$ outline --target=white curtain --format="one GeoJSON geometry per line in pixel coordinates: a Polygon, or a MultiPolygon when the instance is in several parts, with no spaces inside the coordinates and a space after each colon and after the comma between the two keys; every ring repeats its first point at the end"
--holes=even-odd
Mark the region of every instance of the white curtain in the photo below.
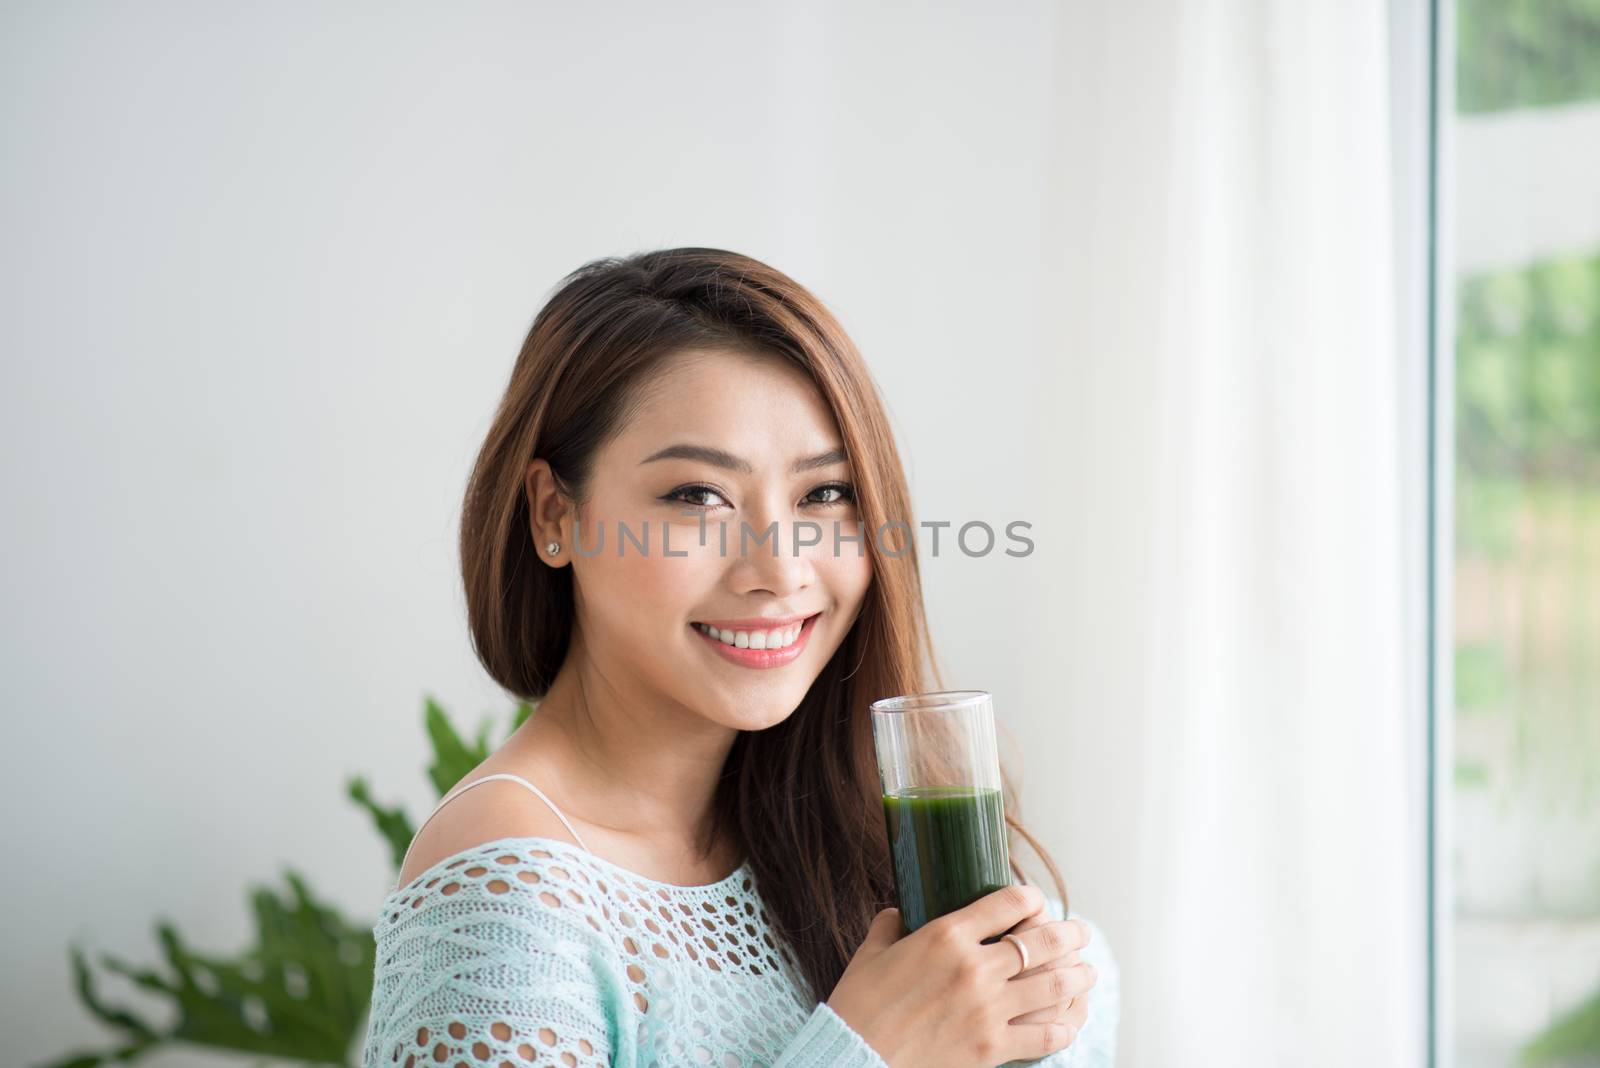
{"type": "Polygon", "coordinates": [[[1066,696],[1077,751],[1070,765],[1098,794],[1123,801],[1067,817],[1077,860],[1096,856],[1122,869],[1109,875],[1078,867],[1079,905],[1106,924],[1120,957],[1124,1002],[1120,1062],[1135,1066],[1251,1065],[1418,1066],[1425,1056],[1424,850],[1418,708],[1405,623],[1407,583],[1421,584],[1403,535],[1406,442],[1419,414],[1402,409],[1395,324],[1386,9],[1382,2],[1145,2],[1065,7],[1059,29],[1058,218],[1046,236],[1057,248],[1049,278],[1061,356],[1040,414],[1061,472],[1046,511],[1073,550],[1051,573],[1050,602],[1062,606],[1037,685],[1066,696]]]}

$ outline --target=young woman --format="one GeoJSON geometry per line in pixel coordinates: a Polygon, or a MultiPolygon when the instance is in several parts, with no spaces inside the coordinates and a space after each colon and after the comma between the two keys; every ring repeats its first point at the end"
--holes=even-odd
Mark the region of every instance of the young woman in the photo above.
{"type": "Polygon", "coordinates": [[[363,1067],[457,1065],[980,1068],[1041,1057],[1048,1066],[1112,1064],[1117,1016],[1116,963],[1092,923],[1065,910],[1066,892],[1054,863],[1017,821],[1014,786],[1005,779],[1008,824],[1045,862],[1059,895],[1048,899],[1011,861],[1016,883],[904,935],[897,910],[868,712],[872,700],[943,687],[927,631],[906,479],[879,395],[857,351],[824,305],[786,275],[741,254],[683,247],[591,263],[568,276],[534,321],[468,483],[460,539],[470,631],[480,660],[503,688],[538,705],[507,741],[444,798],[415,837],[375,928],[378,956],[363,1067]]]}

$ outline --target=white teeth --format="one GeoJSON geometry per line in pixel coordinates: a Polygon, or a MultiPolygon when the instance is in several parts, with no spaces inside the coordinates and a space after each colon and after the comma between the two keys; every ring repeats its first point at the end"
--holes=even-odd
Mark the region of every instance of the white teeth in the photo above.
{"type": "Polygon", "coordinates": [[[773,650],[785,648],[796,641],[803,626],[803,622],[794,624],[789,627],[770,631],[736,632],[715,628],[699,623],[693,624],[704,633],[734,647],[763,650],[773,650]]]}

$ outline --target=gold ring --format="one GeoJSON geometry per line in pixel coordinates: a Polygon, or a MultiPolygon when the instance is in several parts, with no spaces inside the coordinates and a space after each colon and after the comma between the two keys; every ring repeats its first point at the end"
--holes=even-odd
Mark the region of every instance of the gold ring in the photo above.
{"type": "Polygon", "coordinates": [[[1017,935],[1009,933],[1002,936],[1003,940],[1007,940],[1016,946],[1021,957],[1021,966],[1017,974],[1027,971],[1029,967],[1029,952],[1026,946],[1017,935]]]}

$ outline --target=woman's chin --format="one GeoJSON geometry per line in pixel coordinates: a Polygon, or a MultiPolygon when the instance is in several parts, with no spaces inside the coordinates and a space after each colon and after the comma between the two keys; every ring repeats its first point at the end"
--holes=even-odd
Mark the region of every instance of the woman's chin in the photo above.
{"type": "Polygon", "coordinates": [[[710,708],[702,706],[701,713],[704,717],[729,728],[741,731],[760,731],[781,723],[794,712],[799,700],[773,705],[768,694],[764,699],[752,698],[746,701],[710,708]]]}

